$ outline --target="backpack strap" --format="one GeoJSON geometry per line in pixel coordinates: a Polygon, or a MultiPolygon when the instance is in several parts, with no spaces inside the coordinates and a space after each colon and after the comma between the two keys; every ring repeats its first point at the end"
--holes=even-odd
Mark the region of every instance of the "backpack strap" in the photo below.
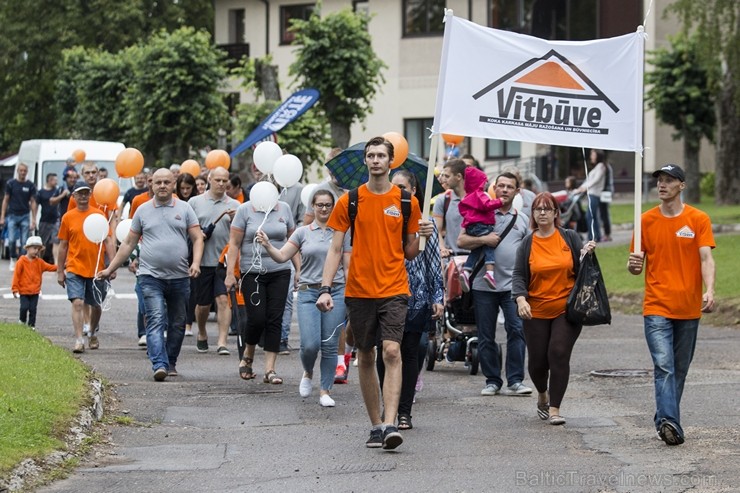
{"type": "Polygon", "coordinates": [[[452,190],[450,189],[445,191],[444,196],[443,211],[442,220],[443,218],[442,225],[442,229],[445,229],[446,223],[446,214],[450,206],[451,200],[452,190]]]}
{"type": "Polygon", "coordinates": [[[349,196],[348,205],[348,212],[350,223],[350,245],[353,246],[354,234],[355,228],[354,227],[355,219],[357,215],[359,194],[358,193],[358,188],[354,188],[348,192],[349,196]]]}
{"type": "Polygon", "coordinates": [[[405,190],[401,190],[401,210],[403,218],[402,235],[402,239],[404,250],[407,243],[407,238],[408,224],[411,213],[411,193],[407,190],[403,189],[405,190]]]}

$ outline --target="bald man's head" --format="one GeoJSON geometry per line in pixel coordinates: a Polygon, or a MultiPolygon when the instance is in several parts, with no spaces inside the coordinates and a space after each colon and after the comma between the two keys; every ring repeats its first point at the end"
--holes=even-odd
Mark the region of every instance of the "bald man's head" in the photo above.
{"type": "Polygon", "coordinates": [[[152,190],[155,200],[160,203],[167,203],[171,200],[175,187],[175,179],[173,174],[169,169],[161,168],[156,170],[152,176],[152,190]]]}

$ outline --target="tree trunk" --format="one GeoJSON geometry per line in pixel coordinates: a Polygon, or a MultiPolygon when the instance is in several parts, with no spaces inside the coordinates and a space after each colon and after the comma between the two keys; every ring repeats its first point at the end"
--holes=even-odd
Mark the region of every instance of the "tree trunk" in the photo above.
{"type": "Polygon", "coordinates": [[[346,124],[333,121],[330,121],[332,147],[338,147],[342,149],[349,147],[350,143],[350,138],[351,134],[350,130],[350,126],[346,124]]]}
{"type": "Polygon", "coordinates": [[[685,134],[683,139],[684,149],[684,163],[686,178],[686,187],[683,194],[683,200],[688,203],[697,204],[700,202],[700,171],[699,160],[700,142],[699,138],[685,134]]]}
{"type": "Polygon", "coordinates": [[[274,65],[270,65],[258,59],[255,62],[255,77],[258,87],[262,92],[266,100],[277,101],[282,101],[278,79],[278,67],[274,65]]]}
{"type": "Polygon", "coordinates": [[[740,204],[740,137],[740,109],[735,98],[735,89],[732,74],[729,70],[724,74],[723,83],[719,98],[719,115],[718,148],[715,181],[715,200],[718,205],[740,204]]]}

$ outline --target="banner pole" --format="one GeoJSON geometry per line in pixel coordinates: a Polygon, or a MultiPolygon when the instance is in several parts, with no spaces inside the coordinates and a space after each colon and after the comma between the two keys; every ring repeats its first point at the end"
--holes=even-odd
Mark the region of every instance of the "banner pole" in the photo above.
{"type": "MultiPolygon", "coordinates": [[[[430,151],[428,166],[423,204],[421,204],[422,210],[422,217],[429,218],[431,217],[429,210],[431,199],[434,180],[436,179],[434,171],[435,172],[438,150],[439,133],[433,133],[431,138],[430,151]]],[[[425,250],[426,242],[426,237],[419,237],[419,250],[421,251],[425,250]]]]}
{"type": "Polygon", "coordinates": [[[633,253],[639,253],[641,250],[641,216],[642,194],[642,162],[643,158],[641,152],[635,152],[634,169],[635,174],[634,185],[634,225],[633,229],[634,239],[634,249],[633,253]]]}

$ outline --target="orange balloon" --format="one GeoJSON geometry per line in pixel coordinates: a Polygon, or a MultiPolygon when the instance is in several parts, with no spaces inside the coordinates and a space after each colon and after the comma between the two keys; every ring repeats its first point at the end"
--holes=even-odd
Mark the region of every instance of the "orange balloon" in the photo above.
{"type": "Polygon", "coordinates": [[[72,156],[74,160],[76,163],[80,163],[84,161],[86,157],[86,154],[84,150],[78,149],[74,151],[73,150],[72,156]]]}
{"type": "Polygon", "coordinates": [[[127,148],[120,152],[116,159],[115,164],[116,171],[119,177],[124,178],[132,178],[141,172],[144,166],[144,158],[142,154],[138,149],[132,148],[127,148]]]}
{"type": "Polygon", "coordinates": [[[389,168],[394,169],[402,165],[406,160],[409,152],[408,143],[404,136],[396,132],[388,132],[382,135],[387,140],[393,144],[394,152],[394,158],[389,168]]]}
{"type": "Polygon", "coordinates": [[[201,170],[199,165],[197,161],[189,159],[182,163],[180,169],[180,173],[185,173],[189,174],[195,178],[199,175],[201,170]]]}
{"type": "Polygon", "coordinates": [[[99,205],[106,205],[112,208],[116,205],[120,192],[118,184],[112,179],[106,178],[98,181],[93,188],[93,196],[99,205]]]}
{"type": "Polygon", "coordinates": [[[451,134],[442,134],[442,137],[445,143],[449,145],[458,145],[462,143],[464,139],[464,136],[462,136],[451,134]]]}
{"type": "Polygon", "coordinates": [[[493,199],[497,198],[496,197],[495,188],[495,182],[491,182],[487,190],[488,195],[493,199]]]}
{"type": "Polygon", "coordinates": [[[231,159],[228,153],[223,150],[217,149],[209,152],[206,157],[205,160],[206,167],[209,169],[213,169],[217,167],[222,167],[228,170],[230,166],[231,159]]]}

